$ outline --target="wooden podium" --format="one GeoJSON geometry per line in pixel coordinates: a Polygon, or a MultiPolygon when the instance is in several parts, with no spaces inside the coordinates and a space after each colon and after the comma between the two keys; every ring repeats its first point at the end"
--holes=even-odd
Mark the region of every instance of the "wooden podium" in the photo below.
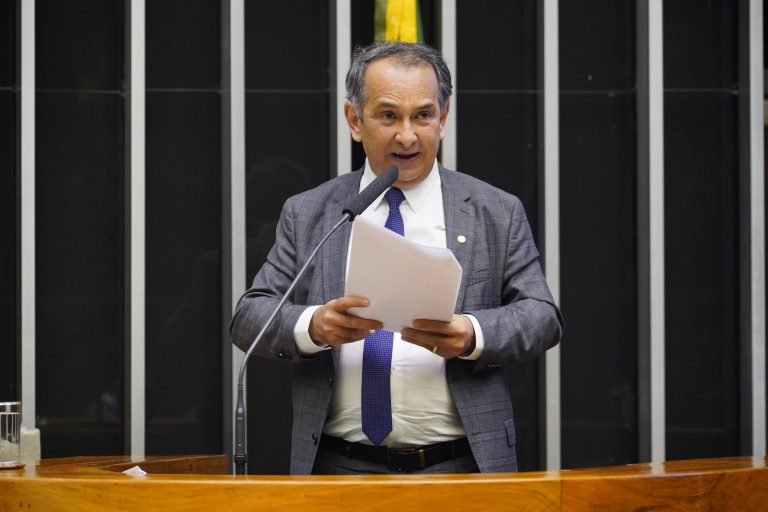
{"type": "Polygon", "coordinates": [[[132,459],[128,457],[81,457],[43,460],[18,470],[0,470],[0,511],[93,511],[97,510],[160,511],[166,512],[215,510],[232,511],[285,510],[352,511],[463,511],[514,510],[537,511],[626,511],[649,510],[736,511],[743,512],[768,510],[768,471],[765,458],[755,459],[746,457],[696,460],[550,472],[457,475],[349,476],[232,476],[225,456],[184,456],[132,459]],[[124,475],[123,471],[137,465],[149,474],[139,477],[124,475]]]}

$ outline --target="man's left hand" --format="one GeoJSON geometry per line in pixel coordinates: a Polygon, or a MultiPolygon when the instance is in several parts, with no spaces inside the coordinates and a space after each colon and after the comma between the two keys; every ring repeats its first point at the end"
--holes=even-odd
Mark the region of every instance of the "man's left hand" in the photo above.
{"type": "Polygon", "coordinates": [[[444,358],[448,359],[471,354],[475,346],[475,335],[472,323],[466,316],[454,314],[450,322],[420,319],[414,321],[413,328],[406,328],[401,331],[401,338],[406,341],[422,347],[444,358]]]}

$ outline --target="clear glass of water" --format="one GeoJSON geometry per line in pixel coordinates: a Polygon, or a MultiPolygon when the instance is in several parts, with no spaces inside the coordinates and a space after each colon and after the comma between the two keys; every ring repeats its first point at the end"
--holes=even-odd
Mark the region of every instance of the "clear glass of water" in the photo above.
{"type": "Polygon", "coordinates": [[[20,461],[21,419],[21,402],[0,402],[0,469],[9,468],[17,468],[22,466],[20,461]]]}

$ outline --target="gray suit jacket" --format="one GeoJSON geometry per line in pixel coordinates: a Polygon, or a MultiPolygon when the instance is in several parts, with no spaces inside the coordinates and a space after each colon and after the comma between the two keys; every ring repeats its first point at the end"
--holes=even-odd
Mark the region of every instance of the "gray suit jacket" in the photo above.
{"type": "MultiPolygon", "coordinates": [[[[540,269],[538,255],[522,205],[517,198],[470,176],[440,168],[448,245],[463,268],[463,275],[455,312],[473,314],[483,329],[485,344],[481,357],[477,361],[447,360],[446,375],[450,391],[468,437],[475,460],[482,472],[516,470],[515,435],[512,407],[503,365],[533,358],[559,342],[562,330],[562,320],[540,269]],[[458,235],[466,236],[466,243],[457,242],[458,235]]],[[[260,356],[294,362],[291,474],[307,474],[311,472],[332,393],[339,350],[326,351],[309,358],[298,353],[292,330],[306,305],[318,305],[343,295],[345,267],[351,224],[347,223],[328,240],[255,351],[260,356]]],[[[263,266],[237,306],[231,328],[234,344],[246,350],[313,249],[339,218],[345,203],[358,192],[362,171],[357,171],[333,179],[311,190],[290,198],[284,205],[277,231],[276,242],[263,266]]]]}

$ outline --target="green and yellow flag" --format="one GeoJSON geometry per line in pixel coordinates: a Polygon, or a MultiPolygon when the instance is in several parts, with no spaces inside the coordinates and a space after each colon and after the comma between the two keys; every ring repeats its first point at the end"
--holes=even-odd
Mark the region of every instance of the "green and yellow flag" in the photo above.
{"type": "Polygon", "coordinates": [[[424,43],[421,15],[417,0],[375,0],[374,21],[374,36],[376,41],[397,41],[417,43],[424,43]]]}

